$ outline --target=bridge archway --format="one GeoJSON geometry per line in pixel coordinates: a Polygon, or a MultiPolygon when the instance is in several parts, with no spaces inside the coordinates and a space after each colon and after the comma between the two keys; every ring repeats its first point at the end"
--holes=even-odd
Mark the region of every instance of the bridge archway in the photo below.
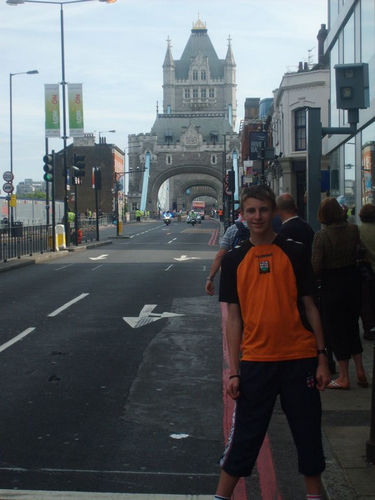
{"type": "Polygon", "coordinates": [[[222,175],[221,171],[214,167],[188,164],[189,165],[177,165],[164,170],[154,175],[150,172],[149,186],[147,200],[147,209],[151,211],[158,211],[158,195],[161,185],[168,179],[184,174],[191,176],[192,180],[186,182],[187,187],[194,185],[206,185],[206,180],[207,176],[218,186],[222,185],[222,175]],[[202,175],[205,177],[205,180],[200,180],[202,175]],[[197,177],[194,179],[194,174],[197,177]]]}

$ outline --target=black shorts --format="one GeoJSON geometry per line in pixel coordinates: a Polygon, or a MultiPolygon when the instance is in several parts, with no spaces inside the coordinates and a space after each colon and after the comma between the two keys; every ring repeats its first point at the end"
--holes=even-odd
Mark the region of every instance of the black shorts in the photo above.
{"type": "Polygon", "coordinates": [[[298,456],[299,472],[307,476],[319,475],[325,469],[325,461],[323,453],[321,435],[321,410],[320,395],[315,386],[315,374],[318,361],[314,358],[275,362],[253,362],[245,361],[241,362],[240,396],[237,402],[234,412],[232,428],[228,442],[220,463],[224,471],[233,476],[246,476],[250,475],[262,444],[270,421],[277,395],[279,394],[282,408],[287,418],[297,450],[298,456]]]}

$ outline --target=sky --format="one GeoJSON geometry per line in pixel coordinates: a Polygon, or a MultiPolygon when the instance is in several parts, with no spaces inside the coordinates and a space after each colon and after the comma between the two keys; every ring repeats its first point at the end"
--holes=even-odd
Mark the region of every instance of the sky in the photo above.
{"type": "MultiPolygon", "coordinates": [[[[299,61],[316,62],[318,53],[317,36],[321,24],[327,23],[327,0],[122,0],[109,4],[95,0],[64,6],[65,71],[67,83],[83,83],[84,133],[100,134],[122,149],[127,149],[127,134],[148,133],[156,117],[156,101],[162,111],[162,67],[167,45],[167,37],[171,39],[173,58],[179,60],[190,35],[192,26],[199,16],[206,24],[209,36],[220,59],[225,59],[229,34],[237,67],[237,132],[244,113],[245,97],[272,97],[272,91],[278,87],[285,72],[296,70],[299,61]],[[117,133],[104,133],[114,129],[117,133]]],[[[13,140],[13,166],[16,184],[26,178],[41,180],[43,175],[43,158],[45,149],[44,126],[44,84],[61,82],[60,6],[26,3],[16,6],[8,6],[5,0],[0,0],[0,175],[10,169],[10,103],[9,74],[37,69],[39,74],[31,75],[19,74],[12,78],[13,140]]],[[[50,149],[60,150],[63,146],[62,138],[49,139],[50,149]]]]}

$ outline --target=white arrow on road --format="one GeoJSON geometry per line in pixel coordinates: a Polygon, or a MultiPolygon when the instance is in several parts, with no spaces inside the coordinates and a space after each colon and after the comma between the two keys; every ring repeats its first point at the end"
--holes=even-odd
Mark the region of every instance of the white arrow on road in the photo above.
{"type": "Polygon", "coordinates": [[[200,260],[200,258],[198,257],[189,257],[186,255],[180,255],[182,256],[178,258],[174,258],[174,260],[182,262],[182,261],[195,260],[200,260]]]}
{"type": "Polygon", "coordinates": [[[123,320],[129,324],[133,328],[138,328],[142,326],[146,325],[159,320],[163,318],[168,318],[173,317],[184,316],[184,314],[178,314],[169,312],[157,313],[151,312],[158,306],[155,304],[146,304],[142,309],[138,317],[123,317],[123,320]]]}
{"type": "Polygon", "coordinates": [[[104,254],[102,255],[101,255],[97,257],[90,257],[90,260],[94,260],[94,261],[98,260],[102,260],[106,258],[107,256],[108,258],[108,254],[104,254]]]}

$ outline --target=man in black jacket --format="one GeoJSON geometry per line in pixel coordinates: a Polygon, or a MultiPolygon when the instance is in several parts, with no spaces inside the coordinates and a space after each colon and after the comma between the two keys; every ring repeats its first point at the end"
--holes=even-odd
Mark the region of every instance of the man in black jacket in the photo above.
{"type": "Polygon", "coordinates": [[[288,193],[283,193],[276,199],[277,210],[282,222],[281,228],[279,231],[280,234],[297,242],[303,243],[309,256],[309,259],[311,259],[312,244],[314,235],[314,232],[308,223],[300,217],[298,216],[295,202],[292,196],[288,193]]]}

